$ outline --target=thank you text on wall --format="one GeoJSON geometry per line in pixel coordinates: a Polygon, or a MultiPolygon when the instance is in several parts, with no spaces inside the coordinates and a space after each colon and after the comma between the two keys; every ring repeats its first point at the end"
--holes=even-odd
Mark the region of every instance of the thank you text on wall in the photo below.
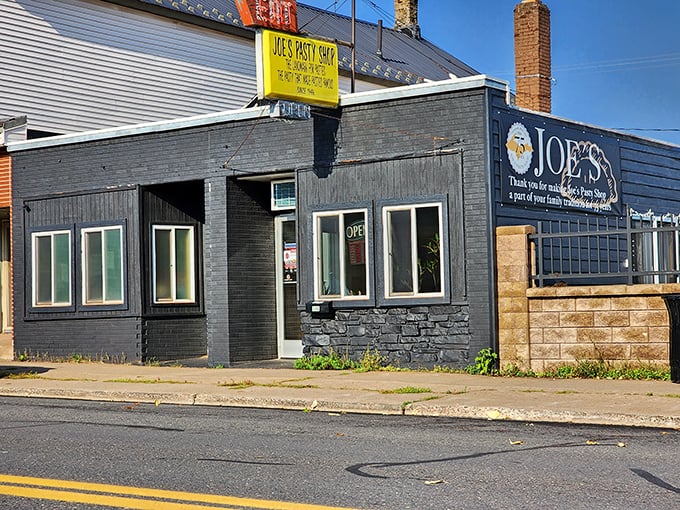
{"type": "Polygon", "coordinates": [[[335,107],[338,103],[338,55],[337,46],[332,43],[270,30],[262,30],[260,35],[261,57],[261,77],[258,81],[260,97],[284,99],[322,106],[335,107]]]}
{"type": "Polygon", "coordinates": [[[619,148],[616,140],[554,121],[548,122],[541,118],[501,112],[501,202],[520,206],[563,209],[573,209],[610,214],[622,214],[620,195],[620,167],[619,148]]]}

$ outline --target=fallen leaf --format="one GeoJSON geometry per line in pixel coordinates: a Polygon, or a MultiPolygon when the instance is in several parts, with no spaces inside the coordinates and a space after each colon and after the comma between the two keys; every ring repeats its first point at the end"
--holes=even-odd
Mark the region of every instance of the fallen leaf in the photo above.
{"type": "Polygon", "coordinates": [[[586,443],[586,445],[599,445],[599,442],[592,440],[587,440],[586,443]]]}
{"type": "Polygon", "coordinates": [[[617,447],[622,448],[628,446],[623,442],[618,442],[617,445],[617,447]]]}
{"type": "Polygon", "coordinates": [[[159,406],[160,404],[160,400],[155,400],[154,403],[155,406],[159,406]]]}
{"type": "Polygon", "coordinates": [[[514,441],[510,440],[510,444],[513,445],[523,445],[524,443],[524,441],[520,440],[514,441]]]}
{"type": "Polygon", "coordinates": [[[438,480],[430,480],[423,482],[427,485],[433,485],[437,484],[448,483],[444,480],[440,480],[442,479],[438,480]]]}
{"type": "Polygon", "coordinates": [[[345,436],[345,434],[343,433],[336,433],[336,436],[341,437],[345,436]]]}
{"type": "Polygon", "coordinates": [[[496,410],[490,410],[492,411],[488,411],[487,414],[488,419],[493,420],[500,418],[501,414],[500,411],[496,410]]]}

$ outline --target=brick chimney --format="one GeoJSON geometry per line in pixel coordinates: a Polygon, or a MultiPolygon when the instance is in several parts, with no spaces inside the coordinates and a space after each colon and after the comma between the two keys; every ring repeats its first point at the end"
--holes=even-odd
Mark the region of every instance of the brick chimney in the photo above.
{"type": "Polygon", "coordinates": [[[417,13],[418,9],[418,0],[394,0],[395,10],[395,29],[405,33],[416,39],[420,39],[421,33],[418,23],[418,17],[417,13]]]}
{"type": "Polygon", "coordinates": [[[550,12],[547,6],[540,0],[523,0],[514,9],[515,64],[516,72],[516,104],[520,107],[550,113],[551,109],[551,53],[550,12]]]}

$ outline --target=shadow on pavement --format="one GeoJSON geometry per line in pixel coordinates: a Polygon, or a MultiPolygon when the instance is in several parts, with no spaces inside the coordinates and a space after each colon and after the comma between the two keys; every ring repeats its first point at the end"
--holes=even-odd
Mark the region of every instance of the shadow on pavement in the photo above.
{"type": "Polygon", "coordinates": [[[47,372],[52,369],[48,368],[28,365],[24,366],[4,366],[0,365],[0,378],[15,377],[19,377],[23,375],[34,374],[41,374],[47,372]]]}

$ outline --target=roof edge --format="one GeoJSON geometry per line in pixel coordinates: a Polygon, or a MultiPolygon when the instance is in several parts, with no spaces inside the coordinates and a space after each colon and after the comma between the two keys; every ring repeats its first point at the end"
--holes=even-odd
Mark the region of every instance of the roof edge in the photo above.
{"type": "Polygon", "coordinates": [[[269,106],[262,106],[200,115],[196,116],[116,127],[54,136],[11,143],[7,145],[8,152],[15,152],[71,144],[101,140],[131,136],[143,134],[157,133],[187,128],[196,127],[226,122],[255,119],[269,114],[269,106]]]}
{"type": "MultiPolygon", "coordinates": [[[[94,141],[125,137],[143,134],[157,133],[221,123],[255,119],[269,114],[269,106],[261,106],[175,119],[88,131],[22,141],[7,144],[7,151],[17,152],[94,141]]],[[[487,87],[506,92],[510,91],[508,82],[482,75],[412,85],[341,95],[339,107],[430,95],[463,90],[467,90],[487,87]]]]}
{"type": "Polygon", "coordinates": [[[340,99],[340,106],[350,106],[374,102],[415,97],[464,90],[487,87],[509,93],[509,83],[506,81],[490,77],[486,75],[477,75],[463,78],[455,78],[448,80],[436,81],[413,85],[408,85],[378,90],[368,91],[344,95],[340,99]]]}

